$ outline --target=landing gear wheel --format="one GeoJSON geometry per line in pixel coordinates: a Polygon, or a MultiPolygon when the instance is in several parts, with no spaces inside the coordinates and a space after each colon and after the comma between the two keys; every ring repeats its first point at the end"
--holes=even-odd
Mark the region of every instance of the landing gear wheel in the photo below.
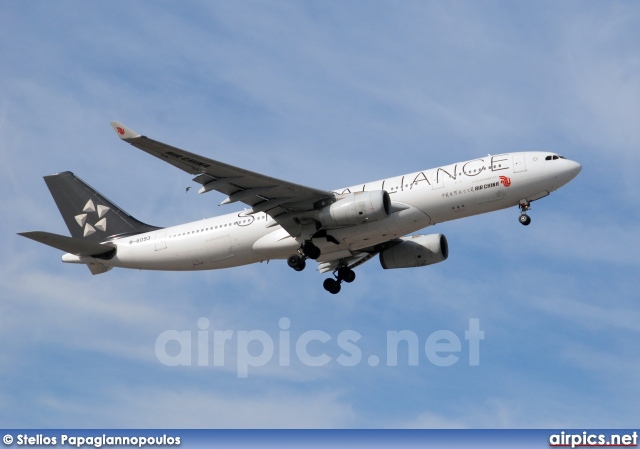
{"type": "Polygon", "coordinates": [[[300,256],[296,255],[292,255],[288,258],[287,262],[289,266],[289,267],[294,268],[299,265],[301,259],[300,256]]]}
{"type": "Polygon", "coordinates": [[[338,280],[341,280],[345,282],[350,283],[354,281],[356,277],[356,275],[354,271],[347,267],[342,267],[338,269],[338,273],[337,274],[338,280]]]}
{"type": "Polygon", "coordinates": [[[323,282],[323,286],[329,293],[334,294],[336,294],[340,292],[341,288],[340,282],[332,278],[328,278],[323,282]]]}
{"type": "Polygon", "coordinates": [[[519,206],[521,213],[519,220],[522,225],[527,226],[531,223],[531,219],[527,214],[527,210],[528,212],[531,208],[530,204],[531,204],[529,200],[525,199],[521,199],[519,203],[519,206]]]}
{"type": "Polygon", "coordinates": [[[526,214],[521,214],[519,218],[519,220],[522,225],[527,226],[531,223],[531,218],[526,214]]]}
{"type": "Polygon", "coordinates": [[[297,271],[301,271],[306,267],[306,263],[305,260],[298,255],[296,254],[290,256],[287,260],[287,264],[292,268],[297,271]]]}
{"type": "Polygon", "coordinates": [[[303,254],[309,258],[314,260],[319,258],[321,254],[321,250],[315,245],[310,241],[306,241],[302,246],[302,250],[303,254]]]}

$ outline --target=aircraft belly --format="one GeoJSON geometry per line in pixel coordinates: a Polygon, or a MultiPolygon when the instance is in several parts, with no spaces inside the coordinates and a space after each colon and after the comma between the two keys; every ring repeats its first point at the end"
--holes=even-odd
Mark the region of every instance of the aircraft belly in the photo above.
{"type": "Polygon", "coordinates": [[[297,251],[300,245],[295,239],[291,237],[285,229],[281,228],[270,232],[255,241],[252,246],[252,250],[259,255],[261,255],[268,259],[286,258],[297,251]]]}

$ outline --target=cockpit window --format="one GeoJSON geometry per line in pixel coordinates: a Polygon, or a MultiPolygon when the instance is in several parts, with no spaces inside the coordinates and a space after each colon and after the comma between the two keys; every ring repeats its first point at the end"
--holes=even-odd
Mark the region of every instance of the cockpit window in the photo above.
{"type": "Polygon", "coordinates": [[[545,157],[545,160],[551,160],[566,159],[565,157],[557,155],[550,155],[545,157]]]}

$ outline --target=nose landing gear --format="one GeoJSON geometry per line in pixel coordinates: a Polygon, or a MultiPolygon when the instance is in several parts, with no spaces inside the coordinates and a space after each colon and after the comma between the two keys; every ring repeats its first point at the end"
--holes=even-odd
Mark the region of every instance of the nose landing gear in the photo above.
{"type": "Polygon", "coordinates": [[[527,211],[531,209],[529,200],[524,199],[520,201],[519,207],[521,211],[521,214],[519,218],[519,221],[522,225],[527,226],[531,223],[531,218],[527,215],[527,211]]]}

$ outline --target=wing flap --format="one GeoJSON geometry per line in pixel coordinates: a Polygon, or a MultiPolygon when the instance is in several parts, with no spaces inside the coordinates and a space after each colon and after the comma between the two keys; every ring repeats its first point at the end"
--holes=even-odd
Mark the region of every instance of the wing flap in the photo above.
{"type": "Polygon", "coordinates": [[[345,251],[337,251],[337,252],[324,255],[323,253],[321,261],[319,258],[318,272],[323,273],[337,270],[340,266],[345,266],[352,269],[372,259],[377,253],[358,252],[356,253],[351,252],[351,257],[345,251]]]}

